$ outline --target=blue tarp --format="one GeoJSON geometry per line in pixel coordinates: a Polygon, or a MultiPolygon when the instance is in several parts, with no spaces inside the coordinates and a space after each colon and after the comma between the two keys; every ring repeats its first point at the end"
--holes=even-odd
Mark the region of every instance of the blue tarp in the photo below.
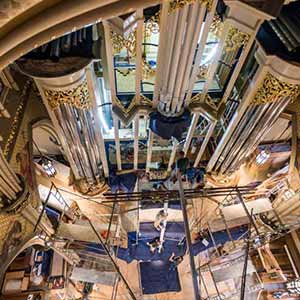
{"type": "MultiPolygon", "coordinates": [[[[157,252],[153,253],[150,252],[147,243],[154,238],[159,236],[159,232],[155,230],[152,223],[140,223],[140,235],[138,244],[136,244],[136,232],[132,232],[128,233],[128,249],[120,248],[118,252],[118,258],[126,261],[129,263],[136,259],[136,260],[149,261],[163,260],[167,261],[173,252],[177,255],[184,255],[186,251],[186,245],[178,246],[179,241],[184,237],[184,227],[182,222],[178,223],[168,222],[165,237],[165,241],[163,245],[163,251],[160,253],[157,252]]],[[[209,236],[207,240],[209,244],[206,246],[200,241],[192,245],[192,254],[195,256],[203,251],[213,247],[213,242],[209,236]]],[[[225,230],[223,231],[215,232],[213,235],[216,245],[222,245],[231,240],[225,230]]],[[[230,229],[231,235],[234,240],[236,240],[246,233],[248,229],[247,225],[230,229]]]]}
{"type": "Polygon", "coordinates": [[[151,262],[144,262],[140,263],[141,282],[143,294],[155,294],[165,292],[179,292],[181,289],[178,273],[177,269],[173,270],[170,270],[170,263],[162,260],[151,262]]]}
{"type": "Polygon", "coordinates": [[[109,178],[109,184],[112,193],[115,193],[119,191],[126,192],[128,193],[133,192],[134,188],[136,183],[137,177],[136,173],[134,172],[123,174],[117,175],[112,172],[109,178]]]}
{"type": "Polygon", "coordinates": [[[177,117],[168,117],[164,116],[158,112],[154,112],[150,114],[150,122],[149,126],[152,131],[159,136],[164,139],[168,140],[172,137],[176,138],[179,142],[181,139],[181,137],[184,131],[186,130],[190,123],[190,115],[189,111],[185,111],[181,116],[177,117]]]}
{"type": "Polygon", "coordinates": [[[149,242],[156,237],[159,237],[160,232],[155,229],[152,222],[146,222],[140,224],[140,234],[138,244],[136,242],[136,232],[132,232],[128,233],[128,249],[120,248],[118,251],[118,258],[125,260],[129,263],[133,260],[151,261],[162,260],[168,261],[173,252],[177,255],[184,255],[186,250],[185,246],[178,247],[178,243],[184,236],[184,226],[182,222],[168,222],[165,235],[165,241],[163,245],[163,250],[161,253],[155,252],[156,253],[151,253],[147,244],[149,242]]]}
{"type": "MultiPolygon", "coordinates": [[[[186,249],[186,244],[180,245],[177,244],[185,237],[183,222],[168,222],[163,245],[163,251],[159,254],[157,250],[155,253],[151,253],[147,244],[156,237],[159,237],[159,232],[154,228],[153,223],[148,222],[140,224],[140,234],[138,243],[136,243],[136,232],[128,232],[128,248],[119,248],[117,253],[117,257],[129,263],[133,261],[134,259],[140,261],[168,261],[173,252],[177,256],[185,255],[186,249]]],[[[200,241],[192,245],[192,254],[195,256],[201,252],[213,247],[213,243],[210,237],[207,238],[208,243],[207,247],[200,241]]],[[[222,231],[212,233],[217,246],[225,244],[230,239],[226,231],[222,231]]],[[[234,240],[238,239],[247,232],[249,226],[241,226],[239,227],[230,229],[231,235],[234,240]]],[[[83,248],[87,251],[94,252],[100,254],[106,254],[99,244],[93,243],[83,243],[83,248]]],[[[115,246],[115,252],[117,249],[115,246]]]]}
{"type": "MultiPolygon", "coordinates": [[[[213,247],[213,242],[210,236],[206,239],[209,244],[206,246],[200,241],[192,245],[192,252],[194,256],[198,255],[201,252],[208,249],[213,247]]],[[[220,245],[224,245],[227,241],[231,241],[226,231],[224,229],[223,231],[213,232],[213,237],[217,246],[220,245]]],[[[239,227],[230,229],[230,232],[233,240],[237,240],[238,239],[247,232],[248,228],[248,226],[243,226],[239,227]]]]}

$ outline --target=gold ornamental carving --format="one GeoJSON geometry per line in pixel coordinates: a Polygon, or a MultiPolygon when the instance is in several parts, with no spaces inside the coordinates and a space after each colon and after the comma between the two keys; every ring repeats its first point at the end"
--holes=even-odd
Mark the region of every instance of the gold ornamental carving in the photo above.
{"type": "Polygon", "coordinates": [[[170,7],[169,12],[173,12],[174,10],[183,8],[184,6],[192,4],[198,2],[202,5],[206,5],[208,10],[210,10],[212,5],[212,0],[174,0],[170,3],[170,7]]]}
{"type": "Polygon", "coordinates": [[[159,25],[160,15],[160,11],[159,11],[156,13],[147,20],[144,24],[144,33],[146,37],[148,37],[152,35],[150,34],[155,34],[159,33],[159,25]]]}
{"type": "Polygon", "coordinates": [[[290,97],[293,102],[300,93],[300,84],[293,84],[282,81],[277,78],[268,72],[264,80],[257,91],[253,100],[252,101],[252,105],[259,105],[274,102],[283,98],[284,97],[290,97]]]}
{"type": "Polygon", "coordinates": [[[216,37],[220,38],[222,34],[224,26],[224,24],[221,19],[218,15],[215,15],[213,18],[213,20],[210,27],[210,32],[216,36],[216,37]]]}
{"type": "Polygon", "coordinates": [[[92,106],[91,102],[89,98],[88,86],[86,81],[83,81],[82,83],[75,87],[70,89],[62,90],[54,90],[44,89],[44,93],[47,100],[51,109],[53,110],[55,109],[62,104],[68,104],[73,106],[79,109],[90,109],[92,106]]]}
{"type": "MultiPolygon", "coordinates": [[[[147,59],[143,58],[142,63],[142,75],[143,79],[149,79],[153,77],[155,75],[156,71],[146,60],[147,59]]],[[[135,68],[116,68],[116,72],[117,72],[123,76],[125,77],[134,73],[135,73],[135,68]]]]}
{"type": "Polygon", "coordinates": [[[16,112],[14,116],[9,130],[9,134],[6,143],[4,147],[3,153],[6,159],[8,156],[10,152],[11,146],[15,140],[22,117],[23,116],[26,102],[29,96],[30,88],[31,90],[32,83],[29,79],[25,84],[20,97],[20,102],[18,106],[17,107],[16,112]]]}
{"type": "Polygon", "coordinates": [[[114,103],[121,109],[123,114],[127,117],[135,106],[139,105],[137,104],[152,106],[152,101],[148,98],[145,96],[141,94],[140,97],[139,101],[138,102],[137,96],[134,96],[133,100],[132,100],[127,108],[124,107],[124,106],[118,97],[115,96],[114,99],[114,103]]]}
{"type": "Polygon", "coordinates": [[[245,47],[247,44],[250,38],[250,34],[240,31],[239,29],[230,25],[230,27],[227,34],[225,42],[225,46],[224,48],[226,52],[235,51],[236,51],[241,47],[245,47]]]}
{"type": "Polygon", "coordinates": [[[204,95],[203,93],[199,93],[197,94],[191,98],[190,104],[195,105],[201,104],[205,103],[209,105],[212,109],[217,110],[218,108],[213,98],[207,94],[204,95]]]}
{"type": "Polygon", "coordinates": [[[156,71],[144,58],[142,63],[143,75],[143,79],[149,79],[155,75],[156,71]]]}
{"type": "Polygon", "coordinates": [[[201,65],[199,68],[198,75],[197,73],[197,77],[200,81],[202,78],[202,80],[207,78],[208,71],[209,67],[209,65],[201,65]]]}
{"type": "Polygon", "coordinates": [[[213,109],[217,110],[218,108],[216,104],[216,103],[212,97],[207,94],[206,93],[206,97],[205,99],[206,103],[208,103],[213,109]]]}
{"type": "Polygon", "coordinates": [[[113,49],[113,53],[116,54],[120,53],[123,48],[124,48],[128,51],[128,55],[131,57],[135,57],[136,55],[136,31],[131,32],[128,37],[129,38],[125,38],[121,35],[115,32],[111,31],[111,36],[113,49]]]}

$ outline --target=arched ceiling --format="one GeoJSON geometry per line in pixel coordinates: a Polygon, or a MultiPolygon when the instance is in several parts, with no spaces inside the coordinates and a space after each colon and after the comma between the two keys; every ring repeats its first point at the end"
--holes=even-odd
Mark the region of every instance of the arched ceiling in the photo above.
{"type": "Polygon", "coordinates": [[[137,9],[146,7],[160,3],[158,0],[152,0],[138,1],[130,0],[126,1],[108,0],[94,1],[90,0],[84,1],[77,0],[59,1],[55,0],[47,1],[32,0],[24,1],[21,6],[21,1],[9,1],[7,0],[3,6],[2,15],[3,13],[3,20],[0,24],[1,29],[0,40],[0,69],[2,69],[10,63],[31,50],[49,41],[66,33],[85,26],[85,25],[101,21],[121,14],[128,13],[137,9]],[[20,9],[14,9],[14,5],[18,8],[20,9]]]}

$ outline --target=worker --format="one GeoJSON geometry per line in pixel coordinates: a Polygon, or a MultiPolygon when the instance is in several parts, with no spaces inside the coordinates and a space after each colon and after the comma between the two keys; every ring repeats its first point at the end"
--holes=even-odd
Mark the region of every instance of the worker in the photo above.
{"type": "Polygon", "coordinates": [[[169,257],[170,266],[169,271],[174,271],[183,260],[183,256],[176,256],[174,252],[173,252],[170,258],[169,257]]]}
{"type": "Polygon", "coordinates": [[[200,231],[196,232],[193,236],[193,237],[195,241],[199,241],[203,243],[206,247],[209,243],[208,241],[209,235],[209,233],[207,229],[201,229],[200,231]]]}
{"type": "Polygon", "coordinates": [[[162,244],[159,237],[157,237],[155,238],[149,242],[147,242],[148,247],[149,246],[151,254],[152,253],[153,253],[157,250],[155,249],[160,250],[161,250],[161,246],[162,244]]]}
{"type": "Polygon", "coordinates": [[[189,164],[189,160],[185,155],[184,151],[180,151],[179,154],[179,158],[176,163],[176,169],[180,171],[182,175],[183,174],[186,174],[186,172],[188,168],[189,164]]]}
{"type": "Polygon", "coordinates": [[[164,221],[166,221],[168,215],[167,212],[166,213],[163,209],[161,210],[157,213],[157,214],[155,218],[154,225],[155,229],[159,231],[164,227],[164,221]]]}

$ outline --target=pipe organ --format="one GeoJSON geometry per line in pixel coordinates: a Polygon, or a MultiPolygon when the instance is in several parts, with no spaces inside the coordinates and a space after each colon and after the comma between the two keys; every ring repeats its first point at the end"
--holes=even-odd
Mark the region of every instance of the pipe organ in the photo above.
{"type": "Polygon", "coordinates": [[[208,164],[208,170],[213,170],[222,173],[229,173],[238,169],[245,160],[255,149],[270,129],[286,106],[297,98],[300,94],[299,75],[300,67],[283,60],[276,56],[268,56],[260,45],[255,53],[255,58],[258,64],[258,67],[242,98],[241,102],[231,120],[215,151],[208,164]]]}
{"type": "Polygon", "coordinates": [[[181,8],[177,7],[176,0],[174,5],[170,5],[169,12],[161,25],[160,32],[160,40],[165,42],[159,43],[158,64],[162,64],[156,75],[156,81],[154,99],[157,104],[157,108],[160,113],[166,116],[176,116],[182,114],[184,109],[186,97],[186,93],[189,87],[189,81],[193,65],[201,30],[203,30],[204,23],[203,23],[206,11],[212,8],[207,6],[205,1],[198,1],[188,4],[181,8]]]}
{"type": "Polygon", "coordinates": [[[79,186],[79,190],[83,192],[97,193],[98,188],[104,181],[104,177],[108,175],[108,169],[103,138],[102,134],[101,123],[99,119],[97,110],[98,86],[92,67],[88,66],[74,73],[64,76],[53,78],[38,77],[34,78],[52,121],[60,137],[64,152],[70,164],[76,185],[79,186]],[[90,190],[93,185],[93,191],[90,190]]]}

